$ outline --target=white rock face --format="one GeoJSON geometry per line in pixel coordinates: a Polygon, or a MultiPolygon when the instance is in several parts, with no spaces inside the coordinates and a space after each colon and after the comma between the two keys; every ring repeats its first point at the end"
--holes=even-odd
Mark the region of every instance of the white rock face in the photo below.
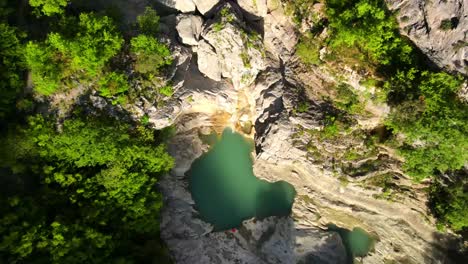
{"type": "Polygon", "coordinates": [[[155,0],[158,2],[169,7],[176,9],[184,13],[189,12],[194,12],[196,9],[195,3],[191,0],[155,0]]]}
{"type": "MultiPolygon", "coordinates": [[[[237,10],[229,4],[226,4],[224,8],[230,9],[229,14],[224,17],[219,14],[211,23],[207,24],[202,33],[202,38],[213,48],[218,60],[222,77],[231,79],[235,90],[250,85],[255,79],[258,73],[265,68],[265,57],[263,51],[263,47],[259,34],[252,30],[244,27],[240,20],[242,15],[237,10]]],[[[217,64],[211,63],[207,65],[208,60],[214,60],[210,53],[205,59],[206,48],[198,51],[200,71],[209,77],[214,75],[217,79],[219,77],[212,72],[217,70],[212,68],[217,64]]]]}
{"type": "Polygon", "coordinates": [[[193,15],[182,14],[177,17],[177,24],[176,28],[180,39],[182,43],[193,46],[198,45],[199,38],[201,33],[202,25],[203,21],[201,17],[193,15]]]}
{"type": "Polygon", "coordinates": [[[238,4],[242,8],[247,12],[253,15],[261,17],[265,17],[266,16],[268,11],[267,4],[267,0],[237,0],[238,4]]]}
{"type": "Polygon", "coordinates": [[[213,8],[219,1],[220,0],[193,0],[196,6],[196,7],[200,13],[205,14],[213,8]]]}
{"type": "Polygon", "coordinates": [[[272,9],[264,19],[264,26],[265,30],[264,35],[264,41],[266,49],[273,54],[277,54],[279,56],[284,60],[288,60],[295,50],[295,47],[298,41],[298,37],[295,31],[294,25],[291,21],[290,18],[284,15],[284,11],[279,5],[276,9],[272,9]]]}
{"type": "Polygon", "coordinates": [[[221,70],[220,63],[218,59],[218,56],[209,43],[202,39],[199,44],[197,51],[198,57],[198,67],[199,71],[206,75],[209,78],[216,81],[221,81],[221,70]]]}
{"type": "Polygon", "coordinates": [[[456,71],[464,74],[468,74],[468,1],[464,0],[431,1],[421,0],[414,0],[410,1],[400,0],[386,0],[388,6],[390,10],[398,10],[398,19],[401,33],[408,36],[428,57],[440,67],[446,68],[451,71],[456,71]]]}

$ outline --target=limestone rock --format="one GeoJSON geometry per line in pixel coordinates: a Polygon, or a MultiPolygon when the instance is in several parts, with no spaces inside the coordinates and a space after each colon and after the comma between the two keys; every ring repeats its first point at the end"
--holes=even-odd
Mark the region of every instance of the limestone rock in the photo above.
{"type": "Polygon", "coordinates": [[[194,12],[196,9],[195,2],[194,4],[193,0],[155,0],[158,2],[162,4],[171,8],[173,8],[180,11],[184,13],[190,12],[194,12]]]}
{"type": "Polygon", "coordinates": [[[289,17],[285,15],[284,11],[280,5],[279,7],[271,11],[264,19],[264,41],[266,49],[271,53],[274,54],[283,60],[287,61],[295,51],[295,47],[298,41],[298,36],[295,30],[294,25],[289,17]]]}
{"type": "Polygon", "coordinates": [[[198,41],[201,33],[201,29],[203,21],[201,17],[193,15],[188,15],[182,14],[177,17],[177,24],[176,28],[180,39],[182,43],[193,46],[198,45],[198,41]]]}
{"type": "Polygon", "coordinates": [[[201,72],[213,80],[217,81],[221,81],[221,72],[220,63],[217,55],[215,51],[210,44],[206,41],[202,39],[199,44],[197,51],[198,59],[198,68],[200,72],[201,72]]]}
{"type": "Polygon", "coordinates": [[[220,0],[193,0],[195,4],[198,11],[204,15],[212,9],[219,1],[220,0]]]}
{"type": "Polygon", "coordinates": [[[432,61],[440,67],[445,68],[451,71],[468,74],[468,35],[466,31],[468,27],[468,2],[464,0],[431,1],[421,0],[405,1],[403,0],[386,0],[389,9],[394,11],[398,10],[398,20],[401,33],[408,36],[432,61]]]}
{"type": "MultiPolygon", "coordinates": [[[[239,89],[252,83],[259,72],[266,67],[263,52],[262,53],[263,46],[259,34],[251,29],[245,28],[242,22],[242,15],[235,6],[227,3],[223,8],[229,10],[228,14],[223,16],[220,11],[212,23],[207,25],[203,30],[202,37],[209,45],[213,47],[218,58],[221,73],[223,77],[231,79],[235,89],[239,89]]],[[[199,51],[199,59],[202,57],[199,51]]],[[[212,63],[209,67],[214,67],[212,63]]]]}
{"type": "Polygon", "coordinates": [[[242,8],[247,12],[253,15],[260,17],[264,17],[267,15],[268,11],[267,4],[267,0],[238,0],[237,2],[241,8],[242,8]]]}

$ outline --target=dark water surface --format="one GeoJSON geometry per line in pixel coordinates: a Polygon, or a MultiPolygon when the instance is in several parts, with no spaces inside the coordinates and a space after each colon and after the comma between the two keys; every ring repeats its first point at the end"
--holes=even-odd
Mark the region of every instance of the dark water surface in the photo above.
{"type": "Polygon", "coordinates": [[[285,181],[281,181],[273,183],[258,179],[253,173],[253,164],[251,155],[254,145],[241,135],[229,129],[225,129],[220,139],[215,142],[210,150],[194,162],[189,173],[190,181],[190,190],[202,219],[214,225],[216,231],[237,227],[245,220],[253,217],[262,218],[269,216],[285,216],[290,214],[296,193],[294,187],[285,181]]]}
{"type": "Polygon", "coordinates": [[[338,227],[336,225],[330,224],[328,227],[330,231],[334,231],[339,234],[346,249],[348,256],[348,263],[353,263],[354,257],[363,257],[367,255],[374,247],[375,242],[375,238],[373,237],[362,229],[358,227],[354,228],[350,230],[338,227]]]}

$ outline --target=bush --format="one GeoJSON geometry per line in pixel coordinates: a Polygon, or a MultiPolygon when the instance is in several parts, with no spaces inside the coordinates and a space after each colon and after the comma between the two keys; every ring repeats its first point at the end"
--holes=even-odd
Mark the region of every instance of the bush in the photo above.
{"type": "Polygon", "coordinates": [[[138,26],[141,33],[148,35],[153,36],[157,34],[159,30],[159,23],[160,17],[158,16],[156,11],[150,7],[146,7],[146,8],[143,14],[138,16],[137,19],[138,26]]]}
{"type": "Polygon", "coordinates": [[[355,109],[356,109],[360,102],[358,96],[353,92],[353,88],[349,85],[345,83],[341,83],[336,86],[336,99],[334,103],[339,109],[353,113],[355,109]]]}
{"type": "Polygon", "coordinates": [[[167,97],[171,97],[172,96],[174,92],[172,86],[168,85],[164,86],[159,88],[159,93],[167,97]]]}
{"type": "Polygon", "coordinates": [[[163,66],[170,65],[173,60],[170,52],[168,48],[165,44],[159,42],[156,38],[146,35],[140,35],[131,39],[131,52],[135,54],[137,61],[135,67],[137,71],[144,74],[149,73],[159,73],[159,71],[163,66]]]}
{"type": "Polygon", "coordinates": [[[101,78],[99,82],[99,91],[101,96],[108,97],[112,97],[120,94],[126,92],[129,88],[129,86],[127,78],[125,75],[113,72],[112,73],[104,75],[105,76],[101,78]]]}
{"type": "Polygon", "coordinates": [[[23,84],[21,73],[24,66],[23,56],[22,55],[23,51],[18,34],[16,29],[6,24],[0,23],[0,58],[1,56],[0,65],[0,119],[2,119],[13,111],[14,107],[14,101],[16,97],[16,94],[23,84]]]}
{"type": "Polygon", "coordinates": [[[443,182],[437,181],[431,186],[430,193],[430,201],[435,214],[441,223],[449,225],[454,231],[461,232],[468,230],[468,186],[466,182],[466,175],[461,175],[460,178],[452,182],[443,182]]]}
{"type": "Polygon", "coordinates": [[[320,45],[314,39],[307,37],[302,37],[296,48],[296,54],[298,55],[302,62],[308,65],[318,65],[321,63],[320,56],[320,45]]]}
{"type": "Polygon", "coordinates": [[[31,6],[35,8],[36,8],[36,14],[38,15],[43,14],[47,16],[51,16],[57,14],[63,14],[64,12],[64,7],[66,7],[70,1],[68,0],[29,0],[30,7],[31,6]]]}
{"type": "Polygon", "coordinates": [[[447,31],[448,30],[452,30],[454,27],[453,23],[452,23],[451,19],[446,19],[442,20],[442,21],[440,25],[440,29],[447,31]]]}
{"type": "Polygon", "coordinates": [[[91,14],[80,14],[78,22],[73,18],[66,21],[65,26],[64,33],[50,33],[46,41],[41,43],[33,42],[27,43],[25,55],[27,64],[32,73],[32,79],[37,92],[44,95],[50,95],[57,91],[64,80],[74,75],[81,77],[81,80],[99,75],[110,58],[118,53],[123,43],[123,39],[117,31],[111,20],[107,17],[102,17],[91,14]]]}
{"type": "MultiPolygon", "coordinates": [[[[386,9],[385,3],[381,0],[326,0],[326,12],[329,22],[329,26],[332,31],[332,36],[329,41],[331,48],[337,49],[343,46],[348,47],[358,47],[367,60],[377,65],[400,64],[410,64],[412,60],[411,54],[412,50],[411,46],[399,36],[398,26],[395,20],[386,9]]],[[[342,55],[347,56],[344,51],[342,55]]]]}

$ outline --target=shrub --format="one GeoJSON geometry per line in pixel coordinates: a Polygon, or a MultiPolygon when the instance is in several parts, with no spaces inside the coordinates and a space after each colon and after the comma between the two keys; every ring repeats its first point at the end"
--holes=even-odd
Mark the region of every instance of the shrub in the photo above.
{"type": "Polygon", "coordinates": [[[310,107],[310,106],[309,102],[305,101],[304,102],[300,102],[297,107],[297,112],[302,113],[304,113],[308,111],[310,107]]]}
{"type": "Polygon", "coordinates": [[[430,200],[434,213],[438,218],[439,222],[449,225],[453,230],[459,232],[468,230],[468,193],[466,180],[462,179],[467,175],[461,175],[460,178],[452,182],[443,182],[437,181],[430,187],[430,200]]]}
{"type": "MultiPolygon", "coordinates": [[[[332,31],[332,36],[330,40],[330,47],[336,49],[343,46],[350,47],[357,46],[368,60],[373,63],[379,65],[397,64],[397,62],[407,64],[412,62],[411,54],[412,50],[411,46],[407,43],[399,36],[397,24],[395,20],[386,9],[385,4],[382,0],[327,0],[326,3],[327,8],[326,13],[329,20],[329,26],[332,31]]],[[[341,54],[346,56],[345,51],[341,54]]]]}
{"type": "Polygon", "coordinates": [[[311,38],[307,37],[302,37],[296,49],[296,53],[300,58],[303,63],[310,65],[318,65],[321,63],[320,56],[320,46],[317,41],[311,38]]]}
{"type": "Polygon", "coordinates": [[[37,92],[43,95],[50,95],[57,91],[60,85],[60,82],[62,78],[62,67],[65,66],[58,61],[57,62],[54,56],[54,52],[52,48],[46,45],[41,43],[30,42],[26,45],[25,54],[24,54],[27,65],[31,71],[33,83],[37,92]]]}
{"type": "Polygon", "coordinates": [[[120,94],[126,92],[129,88],[129,86],[127,78],[125,75],[114,72],[105,75],[100,79],[99,84],[99,91],[101,96],[108,97],[112,97],[120,94]]]}
{"type": "Polygon", "coordinates": [[[440,25],[440,29],[442,30],[446,30],[445,31],[454,29],[454,26],[451,19],[446,19],[442,20],[442,21],[440,25]]]}
{"type": "Polygon", "coordinates": [[[6,24],[0,23],[0,58],[1,56],[0,65],[0,120],[10,113],[11,113],[14,108],[14,102],[16,94],[23,84],[22,79],[21,72],[24,68],[23,51],[17,31],[15,28],[11,27],[6,24]]]}
{"type": "Polygon", "coordinates": [[[148,35],[153,35],[153,36],[157,34],[159,30],[159,23],[160,17],[158,16],[156,11],[150,7],[146,7],[146,8],[143,14],[138,16],[137,19],[138,26],[141,33],[148,35]]]}
{"type": "Polygon", "coordinates": [[[168,48],[165,44],[159,42],[156,38],[146,35],[140,35],[131,39],[131,52],[135,54],[137,61],[135,67],[137,71],[144,74],[147,73],[158,73],[160,69],[164,66],[171,64],[173,60],[170,52],[168,48]]]}
{"type": "Polygon", "coordinates": [[[171,97],[172,96],[174,92],[172,86],[168,85],[164,86],[159,88],[159,93],[167,97],[171,97]]]}
{"type": "Polygon", "coordinates": [[[31,6],[35,8],[36,8],[36,14],[40,14],[41,13],[47,16],[51,16],[57,14],[63,14],[64,12],[64,7],[66,7],[70,1],[68,0],[29,0],[30,7],[31,6]]]}
{"type": "Polygon", "coordinates": [[[109,18],[84,13],[79,15],[79,21],[75,24],[76,20],[72,18],[66,21],[65,26],[69,32],[63,33],[50,33],[46,41],[41,43],[31,42],[26,46],[25,56],[27,64],[32,73],[32,79],[38,93],[45,95],[50,95],[58,90],[63,80],[73,75],[84,77],[94,77],[100,74],[110,58],[117,54],[120,49],[123,42],[122,38],[109,18]]]}

